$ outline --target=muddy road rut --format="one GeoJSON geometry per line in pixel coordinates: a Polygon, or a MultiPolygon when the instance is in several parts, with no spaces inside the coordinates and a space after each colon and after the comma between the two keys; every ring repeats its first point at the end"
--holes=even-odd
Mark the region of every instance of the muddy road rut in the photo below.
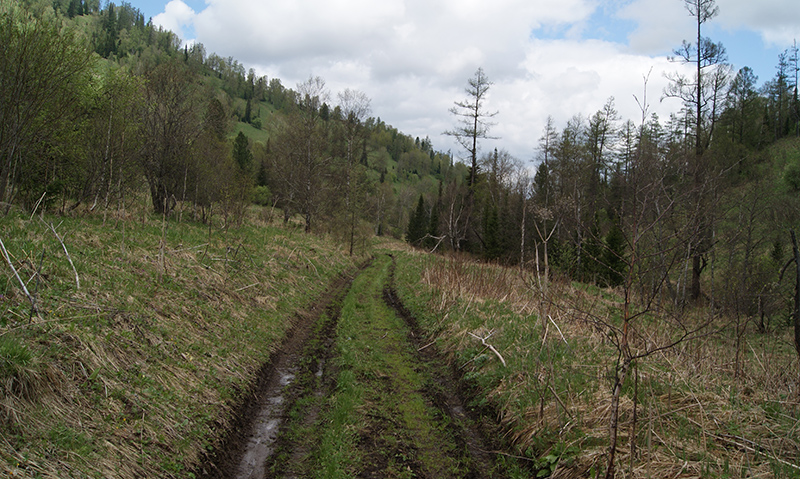
{"type": "Polygon", "coordinates": [[[246,402],[239,407],[236,425],[227,435],[223,448],[208,458],[195,475],[206,478],[250,478],[352,477],[367,478],[409,477],[440,478],[525,477],[524,465],[499,452],[501,434],[491,417],[469,409],[454,373],[427,343],[413,316],[404,308],[393,289],[394,259],[384,254],[372,260],[351,278],[339,278],[310,310],[297,312],[292,332],[259,373],[259,381],[246,402]]]}

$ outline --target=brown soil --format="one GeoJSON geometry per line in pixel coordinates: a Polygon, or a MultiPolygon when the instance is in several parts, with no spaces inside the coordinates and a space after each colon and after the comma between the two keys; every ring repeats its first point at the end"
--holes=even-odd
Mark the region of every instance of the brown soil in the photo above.
{"type": "MultiPolygon", "coordinates": [[[[291,437],[289,413],[298,400],[312,396],[327,397],[335,388],[334,379],[338,374],[327,366],[334,350],[336,325],[339,317],[340,299],[344,297],[353,278],[340,277],[312,307],[295,315],[293,328],[283,344],[260,370],[257,383],[238,407],[234,426],[226,433],[221,450],[209,455],[195,473],[198,478],[284,478],[303,477],[303,471],[294,466],[302,461],[314,439],[291,437]]],[[[426,342],[416,320],[400,302],[390,284],[384,291],[384,300],[408,325],[410,332],[408,339],[418,351],[419,360],[425,364],[435,386],[426,392],[429,401],[449,418],[450,437],[455,438],[456,446],[467,458],[468,473],[460,477],[503,477],[496,459],[501,446],[501,431],[489,413],[465,407],[467,393],[453,370],[449,368],[433,346],[424,347],[426,342]]],[[[380,463],[386,456],[383,451],[379,432],[381,421],[392,421],[391,417],[373,418],[362,433],[361,446],[372,471],[383,470],[380,463]]],[[[305,426],[313,425],[319,417],[319,401],[306,401],[311,405],[304,408],[302,414],[294,418],[305,426]]],[[[366,470],[358,477],[379,477],[366,470]]]]}
{"type": "MultiPolygon", "coordinates": [[[[272,353],[269,361],[262,366],[257,376],[257,381],[238,406],[234,408],[235,419],[230,430],[224,432],[221,448],[207,455],[195,472],[195,476],[202,479],[255,478],[266,478],[266,464],[276,449],[286,412],[294,398],[288,397],[288,385],[292,384],[297,376],[303,373],[299,370],[304,364],[303,358],[307,345],[314,335],[323,312],[330,309],[346,292],[353,278],[340,276],[316,302],[305,310],[299,311],[294,315],[292,328],[281,346],[272,353]]],[[[327,327],[321,332],[331,337],[331,328],[327,327]]],[[[312,367],[315,371],[318,364],[305,364],[306,368],[312,367]]]]}

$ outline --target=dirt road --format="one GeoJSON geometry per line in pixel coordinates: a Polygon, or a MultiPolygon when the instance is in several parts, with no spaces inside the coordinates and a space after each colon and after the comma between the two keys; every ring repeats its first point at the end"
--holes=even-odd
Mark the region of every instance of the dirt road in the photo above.
{"type": "Polygon", "coordinates": [[[393,293],[393,258],[382,254],[351,278],[340,278],[311,309],[297,313],[292,333],[261,371],[260,381],[249,400],[240,408],[236,430],[228,435],[224,449],[216,452],[197,474],[201,477],[218,478],[385,477],[525,477],[520,465],[497,451],[499,434],[493,421],[466,407],[454,374],[425,339],[416,322],[393,293]]]}

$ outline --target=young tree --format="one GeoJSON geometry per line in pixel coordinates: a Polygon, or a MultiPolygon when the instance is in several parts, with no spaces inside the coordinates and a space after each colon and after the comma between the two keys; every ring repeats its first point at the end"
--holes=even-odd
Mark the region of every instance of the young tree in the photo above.
{"type": "Polygon", "coordinates": [[[449,111],[459,119],[455,129],[444,132],[445,135],[453,136],[466,151],[469,157],[471,167],[468,186],[473,187],[477,181],[479,140],[484,139],[497,139],[489,135],[489,131],[494,124],[488,121],[499,112],[488,112],[483,108],[489,90],[492,85],[482,68],[478,68],[473,77],[468,80],[468,86],[464,89],[468,96],[467,100],[455,102],[455,106],[449,111]]]}
{"type": "Polygon", "coordinates": [[[369,97],[365,93],[355,90],[347,89],[338,95],[339,103],[338,107],[341,112],[342,134],[344,145],[344,167],[341,172],[344,176],[345,214],[349,215],[349,251],[352,256],[355,239],[356,225],[359,212],[363,209],[365,198],[360,192],[364,190],[365,185],[364,166],[358,158],[359,152],[366,152],[366,130],[363,125],[371,110],[369,97]]]}

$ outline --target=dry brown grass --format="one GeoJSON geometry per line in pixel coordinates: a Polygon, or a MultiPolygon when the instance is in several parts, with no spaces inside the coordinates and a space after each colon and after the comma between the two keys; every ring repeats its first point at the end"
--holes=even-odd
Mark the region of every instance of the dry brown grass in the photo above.
{"type": "MultiPolygon", "coordinates": [[[[550,284],[549,298],[544,298],[531,277],[513,269],[453,259],[422,257],[412,253],[423,287],[407,286],[416,296],[428,290],[425,307],[431,312],[428,326],[442,349],[463,363],[466,374],[488,388],[486,395],[498,411],[511,439],[521,452],[528,450],[540,457],[558,452],[564,459],[551,473],[556,478],[583,477],[605,466],[612,384],[616,354],[607,327],[618,321],[621,293],[557,281],[550,284]],[[466,333],[479,334],[494,330],[491,341],[510,363],[506,369],[490,358],[466,333]]],[[[765,335],[750,331],[744,337],[738,375],[735,371],[736,353],[730,318],[715,317],[700,335],[638,360],[620,403],[618,477],[800,477],[800,404],[796,401],[798,363],[791,346],[790,330],[784,328],[765,335]],[[636,407],[635,441],[630,440],[636,407]]],[[[643,352],[673,342],[687,328],[708,323],[710,311],[694,310],[679,318],[652,314],[634,321],[634,351],[643,352]]]]}
{"type": "Polygon", "coordinates": [[[162,220],[142,211],[128,211],[128,221],[110,219],[104,227],[98,217],[49,218],[58,228],[80,274],[81,288],[76,291],[74,274],[55,237],[36,218],[8,217],[0,220],[0,232],[19,270],[28,278],[41,281],[36,294],[45,318],[28,324],[29,306],[7,274],[0,333],[26,345],[34,355],[27,369],[25,390],[0,386],[0,477],[185,477],[230,424],[230,412],[292,324],[292,313],[314,299],[336,275],[352,267],[357,258],[348,258],[339,245],[290,229],[263,224],[263,215],[255,213],[243,227],[225,230],[187,223],[168,223],[165,249],[160,250],[162,220]],[[42,268],[38,267],[41,250],[46,251],[42,268]]]}

